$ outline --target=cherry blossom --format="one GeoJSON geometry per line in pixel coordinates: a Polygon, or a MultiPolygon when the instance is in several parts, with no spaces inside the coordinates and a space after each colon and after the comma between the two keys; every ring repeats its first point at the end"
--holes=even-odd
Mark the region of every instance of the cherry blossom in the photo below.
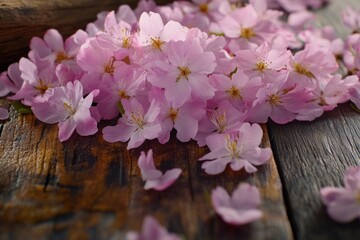
{"type": "Polygon", "coordinates": [[[150,216],[146,216],[143,223],[141,232],[140,233],[134,232],[128,232],[125,239],[128,240],[181,240],[181,238],[175,234],[170,233],[162,226],[152,217],[150,216]]]}
{"type": "Polygon", "coordinates": [[[271,151],[269,148],[261,148],[259,147],[262,137],[262,128],[257,124],[250,125],[249,123],[244,123],[237,132],[226,134],[219,134],[207,139],[207,145],[211,152],[200,158],[199,161],[210,160],[203,163],[202,166],[206,173],[214,175],[218,174],[224,171],[226,166],[230,164],[231,170],[238,171],[244,168],[246,172],[252,173],[257,171],[256,166],[262,165],[270,159],[271,151]]]}
{"type": "Polygon", "coordinates": [[[357,218],[360,219],[360,166],[348,168],[345,173],[344,178],[345,187],[325,187],[320,190],[322,202],[326,205],[329,216],[336,221],[343,223],[349,222],[357,218]]]}
{"type": "Polygon", "coordinates": [[[234,191],[230,197],[228,193],[223,187],[218,187],[212,190],[211,196],[212,204],[217,214],[219,214],[224,221],[230,224],[235,225],[242,225],[247,224],[256,220],[260,219],[263,215],[262,211],[258,209],[261,202],[259,190],[254,186],[250,185],[246,183],[241,183],[234,191]]]}
{"type": "Polygon", "coordinates": [[[5,120],[9,118],[9,113],[7,109],[2,107],[0,107],[0,120],[5,120]]]}
{"type": "Polygon", "coordinates": [[[142,179],[146,182],[144,188],[146,190],[153,189],[159,191],[165,190],[167,188],[173,184],[180,175],[182,173],[182,169],[176,168],[166,171],[164,174],[160,171],[155,168],[153,157],[153,152],[151,148],[146,155],[145,152],[141,152],[141,154],[138,160],[138,165],[141,171],[142,179]]]}
{"type": "Polygon", "coordinates": [[[157,120],[160,110],[159,103],[153,100],[145,113],[143,106],[137,99],[133,98],[128,100],[123,98],[122,103],[125,113],[119,120],[117,126],[108,126],[103,129],[104,139],[109,142],[118,142],[116,141],[126,142],[130,140],[128,144],[127,149],[135,148],[139,146],[147,139],[154,139],[158,137],[160,133],[161,129],[161,125],[157,120]]]}
{"type": "Polygon", "coordinates": [[[52,93],[48,100],[44,102],[35,102],[32,106],[32,111],[39,120],[49,124],[58,123],[59,129],[59,140],[62,142],[68,140],[76,128],[76,130],[79,135],[83,136],[94,135],[97,131],[97,123],[90,113],[90,109],[94,96],[98,95],[98,90],[94,90],[83,99],[83,87],[79,81],[75,81],[74,83],[70,82],[64,87],[58,87],[51,89],[52,93]]]}

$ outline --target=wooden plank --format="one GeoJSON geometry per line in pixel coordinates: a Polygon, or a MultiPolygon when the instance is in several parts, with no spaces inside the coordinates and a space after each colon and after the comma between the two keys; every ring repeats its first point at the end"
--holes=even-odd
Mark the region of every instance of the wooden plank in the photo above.
{"type": "Polygon", "coordinates": [[[321,204],[319,191],[321,187],[330,186],[343,186],[343,175],[346,168],[350,166],[360,165],[360,154],[359,149],[360,145],[360,126],[359,128],[360,115],[351,109],[348,103],[335,110],[327,113],[319,119],[312,122],[295,122],[285,125],[269,124],[269,131],[274,152],[281,174],[286,195],[285,196],[287,203],[288,211],[296,239],[303,240],[356,239],[356,236],[360,236],[359,222],[357,221],[347,224],[343,224],[337,223],[330,219],[326,212],[326,208],[321,204]]]}
{"type": "MultiPolygon", "coordinates": [[[[357,221],[349,224],[340,224],[333,221],[327,216],[325,207],[321,204],[319,192],[321,187],[330,186],[343,186],[343,173],[348,166],[360,165],[360,129],[359,125],[360,115],[350,108],[350,104],[346,104],[312,122],[295,122],[285,125],[280,125],[272,123],[268,124],[271,141],[276,161],[278,165],[285,190],[285,197],[292,226],[296,239],[301,240],[356,239],[360,234],[359,226],[357,221]]],[[[346,6],[350,6],[360,10],[360,2],[356,0],[346,0],[344,1],[333,1],[331,5],[318,12],[319,20],[323,25],[332,25],[343,38],[349,31],[341,23],[339,12],[346,6]]]]}
{"type": "MultiPolygon", "coordinates": [[[[93,137],[84,137],[74,136],[66,143],[59,143],[57,136],[57,128],[54,124],[50,126],[39,122],[31,115],[21,116],[11,110],[11,120],[1,123],[0,152],[0,168],[3,172],[0,176],[0,239],[25,239],[29,236],[38,239],[58,238],[64,239],[122,239],[128,230],[140,230],[143,217],[149,214],[154,216],[171,231],[184,235],[188,239],[237,239],[241,238],[252,239],[266,239],[270,236],[276,236],[276,239],[293,239],[283,202],[281,184],[274,160],[259,169],[259,173],[248,175],[243,172],[234,172],[230,170],[219,176],[209,176],[202,171],[197,159],[206,153],[206,148],[198,148],[194,142],[186,144],[179,143],[173,136],[168,144],[162,145],[156,141],[146,142],[140,149],[126,151],[126,144],[119,143],[111,144],[104,141],[99,133],[93,137]],[[231,191],[242,181],[250,182],[260,187],[263,202],[261,207],[266,215],[263,219],[250,225],[237,228],[226,225],[215,213],[211,207],[210,196],[211,189],[219,185],[231,191]],[[181,167],[184,171],[180,179],[169,189],[163,192],[147,191],[143,190],[143,183],[136,162],[141,150],[147,150],[153,148],[157,166],[164,170],[174,167],[181,167]]],[[[270,146],[266,131],[263,146],[270,146]]]]}

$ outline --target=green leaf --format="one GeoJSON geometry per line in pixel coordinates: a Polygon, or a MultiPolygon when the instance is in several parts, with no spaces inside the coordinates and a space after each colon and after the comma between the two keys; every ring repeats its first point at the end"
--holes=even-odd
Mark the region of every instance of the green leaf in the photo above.
{"type": "Polygon", "coordinates": [[[360,113],[360,109],[352,102],[350,104],[352,108],[355,112],[360,113]]]}
{"type": "Polygon", "coordinates": [[[120,100],[118,103],[118,109],[122,116],[125,112],[125,111],[121,102],[120,100]]]}
{"type": "Polygon", "coordinates": [[[23,104],[19,101],[15,101],[10,104],[15,108],[15,110],[18,112],[22,114],[29,114],[33,113],[30,107],[27,106],[23,104]]]}

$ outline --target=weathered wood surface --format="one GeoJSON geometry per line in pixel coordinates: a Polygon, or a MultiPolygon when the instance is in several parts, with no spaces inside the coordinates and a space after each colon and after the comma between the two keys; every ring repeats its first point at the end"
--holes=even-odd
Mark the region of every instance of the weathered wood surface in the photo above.
{"type": "MultiPolygon", "coordinates": [[[[56,125],[49,126],[39,122],[32,115],[21,116],[12,111],[11,119],[1,125],[0,152],[0,168],[2,172],[0,176],[0,239],[25,239],[28,235],[35,239],[57,238],[62,239],[123,239],[125,232],[132,230],[139,230],[144,216],[151,214],[172,231],[182,234],[188,239],[237,239],[241,237],[248,239],[268,239],[275,235],[277,239],[293,239],[283,202],[280,179],[273,159],[255,175],[229,171],[219,176],[209,176],[202,171],[197,159],[206,153],[206,149],[197,147],[195,143],[181,144],[173,138],[167,145],[161,145],[155,141],[145,143],[141,149],[126,151],[126,145],[121,143],[113,144],[105,142],[100,133],[93,137],[84,137],[74,136],[63,144],[58,142],[56,125]],[[262,220],[248,226],[239,228],[228,226],[213,212],[209,198],[211,190],[219,185],[224,186],[231,191],[242,181],[253,183],[260,187],[263,199],[262,208],[266,214],[262,220]],[[157,165],[164,170],[177,166],[184,170],[182,176],[170,189],[163,192],[147,191],[143,190],[143,184],[136,162],[141,150],[153,149],[157,165]]],[[[269,140],[265,136],[263,144],[269,146],[269,140]]]]}
{"type": "MultiPolygon", "coordinates": [[[[337,223],[329,218],[324,207],[321,202],[319,192],[320,188],[327,186],[343,186],[343,176],[346,169],[350,166],[360,166],[360,114],[354,111],[349,104],[343,104],[339,108],[325,114],[320,118],[312,122],[295,122],[285,125],[280,125],[272,123],[268,124],[269,133],[277,165],[279,169],[284,189],[284,196],[295,239],[302,240],[321,240],[336,239],[349,240],[360,239],[360,225],[358,220],[348,224],[337,223]]],[[[354,0],[334,1],[330,6],[318,12],[319,20],[322,25],[332,25],[340,36],[345,36],[349,31],[341,24],[339,12],[347,6],[360,10],[360,1],[354,0]]]]}

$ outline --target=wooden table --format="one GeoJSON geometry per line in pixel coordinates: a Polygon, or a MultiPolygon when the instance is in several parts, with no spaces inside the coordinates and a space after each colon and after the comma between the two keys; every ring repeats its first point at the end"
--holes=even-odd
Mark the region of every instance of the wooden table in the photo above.
{"type": "MultiPolygon", "coordinates": [[[[295,122],[284,125],[269,123],[263,126],[264,132],[263,146],[271,146],[274,156],[269,163],[261,167],[256,174],[228,171],[218,176],[211,176],[204,173],[197,159],[207,152],[207,148],[198,148],[194,142],[183,144],[172,138],[168,144],[162,145],[155,141],[148,141],[139,149],[127,151],[126,144],[120,143],[111,144],[104,141],[100,132],[91,138],[74,135],[68,142],[60,143],[57,137],[57,126],[43,124],[31,115],[20,115],[11,108],[10,120],[0,122],[0,239],[123,239],[127,231],[140,229],[144,216],[150,214],[171,231],[182,235],[189,239],[328,239],[360,239],[360,224],[358,220],[348,224],[339,224],[330,219],[320,201],[319,189],[327,185],[340,186],[345,169],[349,166],[360,165],[360,116],[347,103],[312,122],[295,122]],[[210,191],[219,185],[231,192],[240,182],[248,182],[260,188],[262,199],[261,209],[265,212],[261,220],[242,227],[233,227],[226,224],[217,216],[211,206],[210,191]],[[136,162],[141,150],[154,149],[156,164],[161,170],[179,166],[184,172],[174,186],[163,192],[145,191],[136,162]]],[[[46,28],[55,27],[67,35],[91,19],[98,10],[115,8],[120,2],[106,1],[82,0],[75,4],[64,0],[45,4],[39,0],[30,2],[36,7],[21,7],[25,1],[0,1],[0,48],[2,69],[6,68],[8,62],[19,58],[19,54],[25,54],[25,46],[32,35],[42,36],[46,28]],[[62,16],[70,10],[69,18],[62,16]],[[33,21],[24,22],[26,18],[33,21]]],[[[339,14],[344,5],[349,4],[360,9],[360,0],[334,1],[330,6],[317,12],[322,23],[333,25],[343,36],[345,32],[340,23],[339,14]]],[[[0,100],[2,104],[9,104],[4,100],[0,100]]]]}

